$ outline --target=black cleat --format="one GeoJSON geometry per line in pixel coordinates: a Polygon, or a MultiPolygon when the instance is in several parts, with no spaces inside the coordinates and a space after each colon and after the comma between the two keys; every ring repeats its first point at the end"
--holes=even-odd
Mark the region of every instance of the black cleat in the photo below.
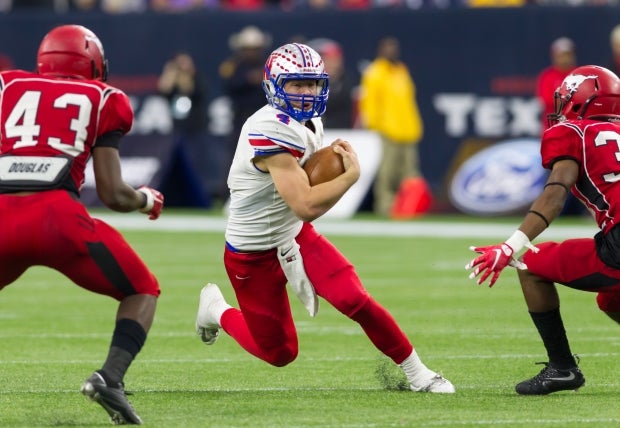
{"type": "Polygon", "coordinates": [[[519,383],[514,387],[517,393],[523,395],[544,395],[563,390],[576,390],[585,384],[585,378],[579,368],[575,367],[565,370],[561,370],[554,368],[550,363],[536,363],[539,364],[544,364],[545,368],[537,375],[532,378],[519,383]]]}
{"type": "Polygon", "coordinates": [[[112,422],[116,425],[131,424],[141,425],[142,421],[133,408],[126,396],[123,384],[119,383],[117,387],[108,386],[103,378],[98,372],[94,372],[83,384],[80,391],[89,399],[96,402],[102,406],[108,413],[112,422]]]}

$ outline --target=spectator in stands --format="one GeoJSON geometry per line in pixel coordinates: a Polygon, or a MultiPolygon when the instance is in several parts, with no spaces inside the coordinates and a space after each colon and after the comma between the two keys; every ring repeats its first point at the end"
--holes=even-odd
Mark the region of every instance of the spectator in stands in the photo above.
{"type": "Polygon", "coordinates": [[[358,10],[369,9],[373,7],[373,0],[289,0],[283,3],[283,4],[287,5],[289,9],[294,8],[298,9],[321,10],[328,10],[332,9],[339,10],[358,10]]]}
{"type": "Polygon", "coordinates": [[[229,140],[229,158],[232,159],[241,128],[245,120],[259,108],[266,103],[265,95],[261,86],[264,74],[264,64],[268,54],[267,49],[271,43],[271,36],[256,26],[251,25],[243,28],[237,33],[231,35],[229,39],[229,47],[233,53],[221,63],[218,70],[223,83],[224,92],[230,99],[233,112],[233,128],[229,140]]]}
{"type": "Polygon", "coordinates": [[[69,11],[86,12],[101,12],[101,4],[99,0],[71,0],[69,7],[69,11]]]}
{"type": "Polygon", "coordinates": [[[237,138],[244,120],[248,117],[259,107],[265,104],[266,100],[261,85],[264,73],[264,64],[267,54],[266,49],[271,45],[271,36],[255,26],[247,26],[238,33],[232,35],[229,40],[229,44],[232,54],[221,63],[218,70],[224,86],[224,93],[230,97],[234,116],[233,133],[232,138],[236,144],[237,138]]]}
{"type": "Polygon", "coordinates": [[[206,85],[203,78],[197,71],[192,56],[186,52],[178,52],[165,65],[158,81],[158,91],[169,100],[173,119],[175,132],[187,135],[200,133],[206,130],[206,85]]]}
{"type": "Polygon", "coordinates": [[[540,72],[537,78],[537,84],[536,95],[540,100],[542,112],[542,131],[548,127],[547,116],[554,113],[554,96],[555,90],[559,87],[566,76],[576,68],[577,63],[576,50],[573,41],[567,37],[560,37],[552,42],[550,49],[550,58],[551,64],[540,72]]]}
{"type": "Polygon", "coordinates": [[[326,112],[322,117],[325,128],[334,128],[345,129],[352,128],[354,124],[353,114],[354,112],[353,103],[354,91],[356,86],[353,78],[346,71],[343,51],[341,45],[332,39],[324,38],[317,38],[307,42],[323,59],[325,65],[325,69],[329,75],[329,103],[326,112]]]}
{"type": "Polygon", "coordinates": [[[247,11],[258,10],[266,8],[278,7],[282,6],[280,0],[220,0],[220,5],[222,9],[228,10],[243,11],[247,11]]]}
{"type": "Polygon", "coordinates": [[[506,7],[520,7],[525,6],[528,2],[528,0],[467,0],[466,3],[469,7],[476,8],[506,7]]]}
{"type": "MultiPolygon", "coordinates": [[[[182,155],[181,159],[192,167],[185,172],[188,177],[194,177],[197,186],[199,179],[203,182],[201,187],[206,188],[205,182],[207,178],[202,173],[208,160],[207,115],[207,85],[205,79],[196,67],[193,58],[188,52],[182,51],[175,54],[164,66],[158,81],[158,89],[161,95],[168,99],[173,122],[173,137],[182,155]]],[[[197,205],[207,205],[208,195],[202,193],[202,189],[196,190],[192,196],[195,200],[197,205]]]]}
{"type": "Polygon", "coordinates": [[[319,10],[323,10],[333,8],[333,4],[332,0],[306,0],[300,3],[306,3],[307,7],[310,9],[319,10]]]}
{"type": "Polygon", "coordinates": [[[418,144],[423,136],[423,124],[416,98],[416,87],[408,67],[400,60],[400,43],[395,37],[385,37],[378,42],[376,59],[363,71],[360,88],[359,110],[362,125],[377,132],[381,136],[383,155],[374,185],[374,212],[380,215],[390,215],[396,194],[405,179],[421,177],[419,162],[418,144]]]}
{"type": "Polygon", "coordinates": [[[344,10],[349,10],[368,9],[372,7],[372,3],[371,0],[336,0],[336,8],[344,10]]]}
{"type": "Polygon", "coordinates": [[[68,0],[12,0],[11,5],[11,10],[33,10],[46,11],[60,13],[65,12],[68,8],[68,0]]]}
{"type": "Polygon", "coordinates": [[[198,9],[210,9],[219,8],[219,0],[150,0],[150,8],[157,12],[168,12],[172,13],[185,12],[198,9]]]}
{"type": "Polygon", "coordinates": [[[134,13],[144,12],[148,9],[149,5],[148,0],[98,0],[99,7],[103,12],[111,14],[115,14],[134,13]]]}
{"type": "MultiPolygon", "coordinates": [[[[548,115],[555,113],[555,106],[554,95],[557,88],[560,87],[565,77],[569,75],[577,66],[576,49],[573,41],[567,37],[560,37],[553,41],[550,47],[550,56],[551,64],[538,75],[537,84],[537,96],[540,100],[542,111],[541,123],[542,131],[546,130],[549,126],[548,119],[548,115]]],[[[562,213],[564,215],[570,215],[581,214],[586,212],[583,205],[570,193],[562,213]]]]}
{"type": "Polygon", "coordinates": [[[618,75],[620,72],[620,23],[614,27],[610,33],[610,40],[611,58],[607,67],[609,69],[618,75]]]}

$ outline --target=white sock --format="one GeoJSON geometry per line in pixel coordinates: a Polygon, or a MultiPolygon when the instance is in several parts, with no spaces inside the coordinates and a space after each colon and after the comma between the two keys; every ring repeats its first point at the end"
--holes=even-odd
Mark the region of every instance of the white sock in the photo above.
{"type": "Polygon", "coordinates": [[[424,384],[436,375],[436,373],[425,366],[414,349],[411,355],[404,360],[399,366],[401,367],[410,383],[416,385],[424,384]]]}
{"type": "Polygon", "coordinates": [[[219,326],[221,326],[221,319],[224,312],[233,307],[223,300],[212,306],[212,312],[219,326]]]}

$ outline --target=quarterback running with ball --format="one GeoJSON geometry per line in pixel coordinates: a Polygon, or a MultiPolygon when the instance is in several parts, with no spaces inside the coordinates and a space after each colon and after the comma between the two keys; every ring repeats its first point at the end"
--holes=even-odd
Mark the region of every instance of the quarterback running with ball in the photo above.
{"type": "Polygon", "coordinates": [[[413,391],[440,393],[452,393],[456,390],[450,382],[424,365],[409,340],[390,313],[369,295],[363,286],[352,264],[323,236],[314,229],[311,222],[327,212],[359,178],[360,169],[356,154],[349,143],[338,139],[332,143],[333,150],[342,156],[345,172],[332,180],[312,187],[301,165],[322,146],[323,134],[321,115],[325,112],[328,95],[328,76],[318,53],[304,44],[290,43],[275,49],[266,61],[263,87],[268,103],[247,119],[242,129],[228,178],[231,198],[224,253],[225,266],[240,309],[230,307],[216,284],[209,284],[202,289],[196,323],[197,333],[207,345],[214,343],[221,328],[232,337],[249,353],[274,366],[281,367],[292,363],[298,355],[298,340],[287,292],[287,283],[312,316],[316,315],[320,297],[351,319],[359,324],[375,347],[401,367],[413,391]]]}

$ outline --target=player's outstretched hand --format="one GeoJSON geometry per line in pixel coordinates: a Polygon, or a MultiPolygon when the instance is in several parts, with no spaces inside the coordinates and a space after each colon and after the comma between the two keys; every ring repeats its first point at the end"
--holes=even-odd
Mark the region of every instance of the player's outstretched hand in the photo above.
{"type": "Polygon", "coordinates": [[[144,207],[140,209],[140,213],[141,212],[148,214],[150,220],[156,220],[160,215],[163,209],[164,203],[164,197],[162,193],[155,189],[146,186],[142,186],[137,189],[137,191],[143,193],[146,197],[146,203],[144,207]]]}
{"type": "Polygon", "coordinates": [[[510,265],[519,269],[524,269],[528,268],[524,264],[513,257],[514,251],[512,247],[505,243],[501,244],[481,247],[470,247],[471,250],[481,254],[465,266],[466,269],[473,269],[469,276],[470,280],[480,275],[476,284],[481,284],[492,274],[489,284],[489,288],[493,286],[498,278],[501,272],[505,267],[510,265]]]}

